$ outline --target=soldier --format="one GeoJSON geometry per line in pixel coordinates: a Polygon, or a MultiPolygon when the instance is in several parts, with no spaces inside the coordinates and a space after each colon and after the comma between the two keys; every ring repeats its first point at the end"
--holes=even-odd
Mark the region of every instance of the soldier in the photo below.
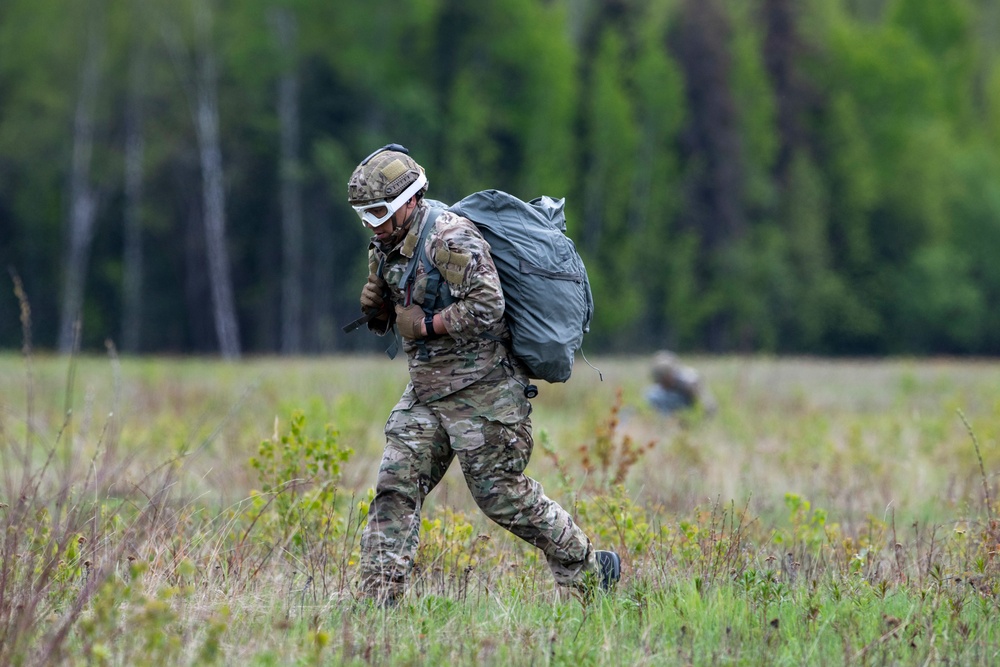
{"type": "Polygon", "coordinates": [[[717,405],[714,397],[694,368],[681,364],[676,355],[668,351],[660,351],[654,356],[651,373],[654,384],[648,387],[646,391],[647,401],[660,412],[668,415],[677,411],[699,406],[709,416],[715,412],[717,405]]]}
{"type": "Polygon", "coordinates": [[[531,405],[523,392],[529,381],[524,367],[508,350],[510,335],[504,319],[505,302],[490,249],[473,222],[446,210],[430,217],[431,207],[423,198],[429,184],[424,171],[401,145],[390,144],[369,155],[353,172],[348,185],[350,203],[374,236],[369,246],[369,276],[360,298],[362,310],[372,316],[367,327],[382,336],[396,325],[407,353],[410,381],[385,424],[386,444],[361,544],[361,593],[381,604],[393,604],[404,591],[418,545],[421,509],[424,499],[439,482],[456,456],[476,503],[490,519],[543,551],[556,583],[587,592],[597,585],[608,591],[620,578],[620,559],[613,551],[595,551],[586,535],[559,504],[546,497],[540,484],[524,474],[533,446],[530,418],[531,405]],[[443,282],[437,291],[422,262],[412,262],[420,242],[443,282]],[[437,305],[429,315],[422,307],[436,301],[437,305]],[[413,281],[403,278],[409,267],[413,281]]]}

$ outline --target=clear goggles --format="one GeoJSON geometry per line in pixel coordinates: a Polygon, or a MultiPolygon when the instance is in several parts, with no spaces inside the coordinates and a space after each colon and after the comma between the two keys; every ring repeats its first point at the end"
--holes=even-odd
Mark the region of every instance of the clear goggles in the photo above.
{"type": "Polygon", "coordinates": [[[352,206],[361,219],[364,226],[372,228],[378,227],[386,221],[423,187],[428,183],[425,174],[421,172],[416,181],[390,202],[385,200],[367,204],[352,206]]]}

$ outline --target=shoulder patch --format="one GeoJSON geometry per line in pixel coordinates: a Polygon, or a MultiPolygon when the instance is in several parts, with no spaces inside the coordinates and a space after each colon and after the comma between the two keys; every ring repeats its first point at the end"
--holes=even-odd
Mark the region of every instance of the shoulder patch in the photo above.
{"type": "Polygon", "coordinates": [[[445,243],[433,249],[433,263],[441,272],[447,282],[452,285],[461,285],[465,280],[467,270],[472,259],[471,253],[449,248],[445,243]]]}

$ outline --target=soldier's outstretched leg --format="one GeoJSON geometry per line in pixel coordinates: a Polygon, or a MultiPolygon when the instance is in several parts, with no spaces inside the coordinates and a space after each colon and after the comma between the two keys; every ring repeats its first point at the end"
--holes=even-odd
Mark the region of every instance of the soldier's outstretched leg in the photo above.
{"type": "Polygon", "coordinates": [[[540,484],[524,474],[533,446],[529,414],[532,408],[522,392],[526,378],[503,365],[472,387],[455,393],[431,404],[451,440],[451,446],[458,456],[467,483],[478,505],[488,517],[514,534],[542,550],[557,583],[566,586],[580,587],[589,573],[597,574],[598,566],[590,540],[562,507],[545,495],[540,484]]]}
{"type": "Polygon", "coordinates": [[[591,542],[565,509],[545,495],[542,486],[523,472],[530,456],[532,445],[530,431],[526,424],[513,429],[497,422],[486,422],[485,429],[496,432],[501,439],[496,445],[489,443],[477,449],[459,451],[458,456],[468,485],[478,505],[489,518],[512,533],[542,550],[557,583],[564,586],[581,587],[588,572],[596,572],[597,564],[591,542]]]}
{"type": "Polygon", "coordinates": [[[377,479],[375,497],[369,508],[368,521],[361,540],[361,594],[381,604],[391,604],[403,594],[418,545],[422,504],[425,497],[440,482],[454,456],[446,435],[433,411],[417,403],[409,386],[390,415],[385,427],[387,441],[377,479]]]}

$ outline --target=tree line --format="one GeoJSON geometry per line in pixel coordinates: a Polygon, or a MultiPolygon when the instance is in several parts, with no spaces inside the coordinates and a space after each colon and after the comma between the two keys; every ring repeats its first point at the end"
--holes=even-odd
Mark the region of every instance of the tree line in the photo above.
{"type": "Polygon", "coordinates": [[[370,335],[343,336],[339,326],[357,316],[368,234],[346,202],[346,182],[356,162],[390,140],[404,144],[428,171],[431,197],[452,202],[478,189],[499,188],[526,199],[545,194],[566,198],[570,232],[587,263],[597,308],[586,349],[620,353],[668,347],[684,351],[840,354],[1000,354],[1000,88],[1000,3],[988,0],[498,0],[480,4],[454,0],[74,0],[5,0],[0,5],[0,258],[9,287],[0,292],[0,348],[16,349],[24,336],[15,284],[30,304],[31,343],[38,348],[99,350],[109,340],[126,353],[291,354],[379,349],[370,335]]]}

